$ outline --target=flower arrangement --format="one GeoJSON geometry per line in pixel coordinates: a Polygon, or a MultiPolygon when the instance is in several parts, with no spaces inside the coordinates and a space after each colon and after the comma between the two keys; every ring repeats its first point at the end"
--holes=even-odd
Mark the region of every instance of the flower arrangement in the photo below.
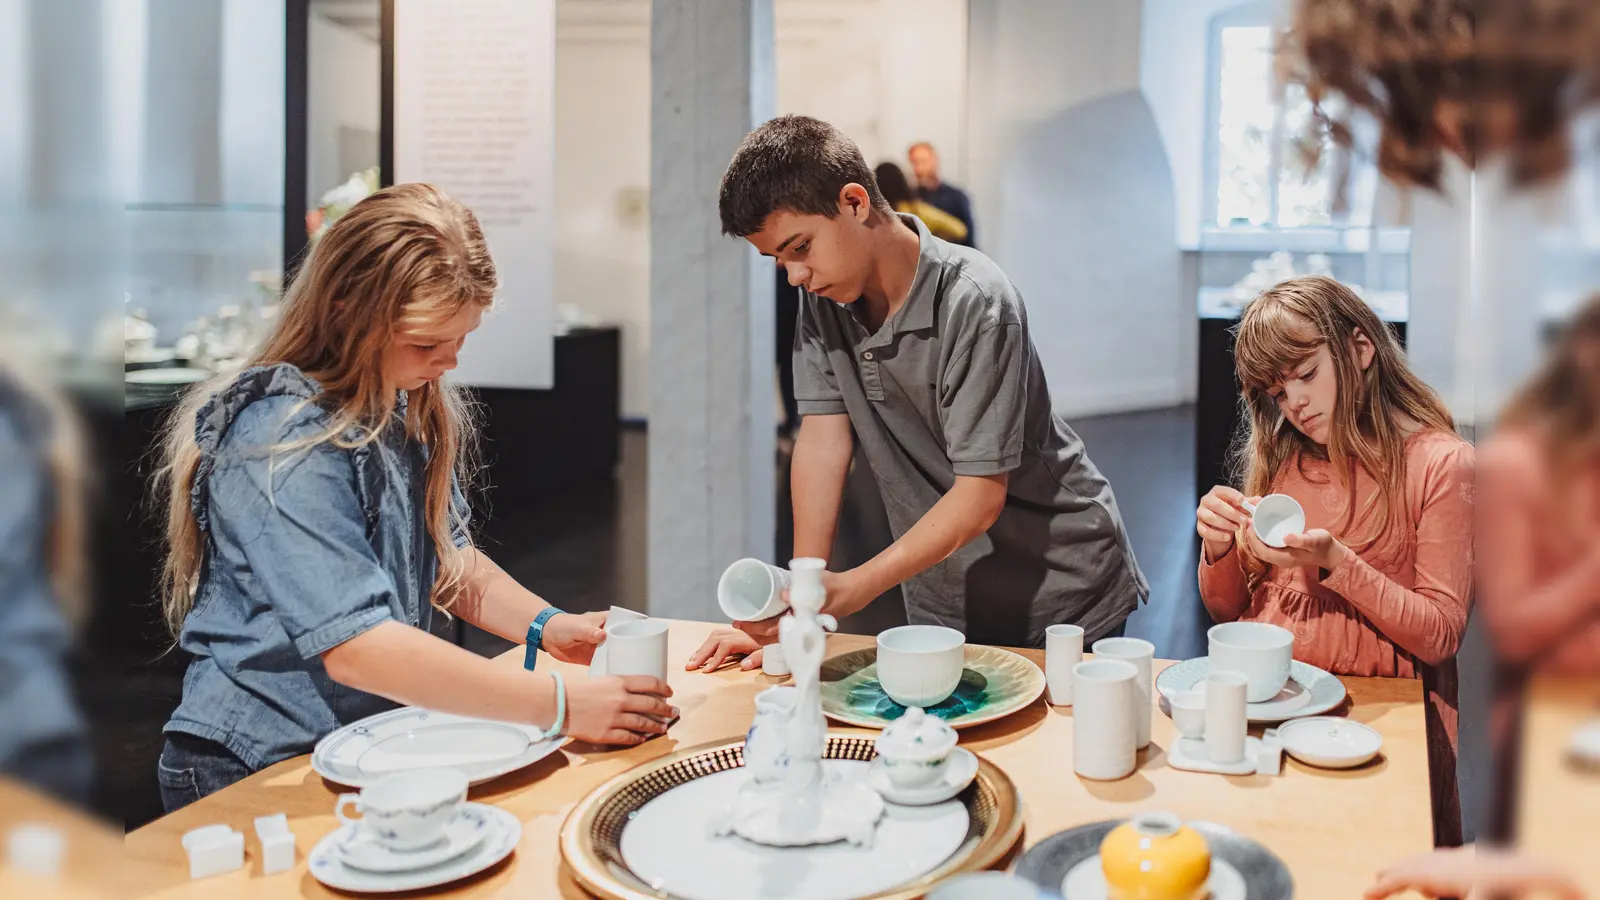
{"type": "Polygon", "coordinates": [[[309,239],[314,242],[341,216],[362,199],[379,189],[379,171],[376,166],[353,174],[345,182],[327,191],[320,199],[318,208],[307,212],[306,225],[309,239]]]}

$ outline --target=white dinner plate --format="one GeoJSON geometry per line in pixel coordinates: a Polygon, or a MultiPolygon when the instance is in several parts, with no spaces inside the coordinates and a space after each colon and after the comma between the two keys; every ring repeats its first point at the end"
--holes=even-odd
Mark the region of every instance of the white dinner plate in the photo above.
{"type": "MultiPolygon", "coordinates": [[[[1290,682],[1279,695],[1266,701],[1247,704],[1247,719],[1255,723],[1275,723],[1298,717],[1319,715],[1337,707],[1348,696],[1345,687],[1337,677],[1318,667],[1293,659],[1290,671],[1290,682]]],[[[1156,689],[1168,701],[1175,694],[1201,686],[1209,671],[1209,657],[1199,657],[1170,665],[1156,677],[1156,689]]]]}
{"type": "Polygon", "coordinates": [[[557,751],[567,740],[563,737],[541,740],[541,730],[534,726],[465,717],[410,706],[369,717],[333,732],[317,743],[310,761],[315,772],[336,783],[361,789],[386,774],[430,768],[451,768],[462,772],[474,786],[527,766],[557,751]]]}
{"type": "Polygon", "coordinates": [[[206,369],[188,368],[157,368],[129,371],[125,373],[125,383],[144,385],[176,385],[197,383],[208,379],[212,373],[206,369]]]}
{"type": "Polygon", "coordinates": [[[348,837],[345,828],[338,829],[322,839],[314,848],[308,860],[309,872],[322,884],[338,890],[368,893],[389,893],[418,890],[439,886],[478,874],[503,860],[515,849],[522,835],[521,822],[508,811],[482,804],[466,804],[486,811],[490,830],[476,848],[459,857],[432,866],[396,872],[369,872],[347,865],[341,858],[340,843],[348,837]]]}

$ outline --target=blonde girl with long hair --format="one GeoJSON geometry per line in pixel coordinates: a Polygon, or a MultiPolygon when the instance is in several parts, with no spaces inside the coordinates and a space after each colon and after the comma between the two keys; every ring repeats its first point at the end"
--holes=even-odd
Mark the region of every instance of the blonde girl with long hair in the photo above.
{"type": "Polygon", "coordinates": [[[1239,449],[1242,488],[1213,486],[1197,509],[1197,530],[1204,544],[1198,579],[1202,600],[1216,622],[1243,620],[1275,623],[1295,633],[1295,657],[1339,675],[1424,677],[1430,693],[1429,726],[1436,843],[1460,843],[1459,805],[1455,783],[1456,701],[1454,658],[1467,626],[1471,590],[1473,449],[1455,433],[1453,419],[1438,396],[1410,371],[1397,341],[1370,307],[1341,283],[1323,276],[1286,280],[1251,302],[1237,327],[1235,355],[1246,419],[1239,449]],[[1306,511],[1307,532],[1287,537],[1285,549],[1268,548],[1255,536],[1245,504],[1271,492],[1292,495],[1306,511]]]}
{"type": "Polygon", "coordinates": [[[495,664],[427,633],[434,610],[447,611],[498,635],[567,661],[586,662],[603,635],[604,614],[564,615],[518,584],[471,543],[463,490],[474,435],[458,389],[442,379],[491,305],[498,281],[476,217],[448,195],[426,184],[406,184],[380,191],[358,203],[322,236],[288,290],[280,323],[243,369],[196,390],[174,416],[166,436],[167,547],[163,600],[167,621],[192,656],[181,703],[165,727],[166,741],[157,772],[169,812],[283,759],[304,753],[334,728],[400,703],[524,724],[598,743],[632,744],[665,730],[671,690],[656,678],[612,677],[573,681],[495,664]]]}

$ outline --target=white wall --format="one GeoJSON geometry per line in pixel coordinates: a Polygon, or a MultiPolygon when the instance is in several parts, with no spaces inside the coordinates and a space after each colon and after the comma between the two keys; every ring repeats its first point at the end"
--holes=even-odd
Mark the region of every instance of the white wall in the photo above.
{"type": "Polygon", "coordinates": [[[1176,405],[1192,398],[1196,321],[1192,296],[1183,295],[1175,233],[1172,179],[1155,118],[1139,94],[1140,10],[1137,4],[1110,4],[1083,0],[1046,5],[1020,0],[973,0],[970,24],[969,148],[970,186],[985,250],[1006,270],[1026,298],[1033,333],[1058,411],[1069,416],[1176,405]]]}
{"type": "MultiPolygon", "coordinates": [[[[623,416],[648,416],[650,61],[648,0],[557,0],[556,73],[556,304],[573,306],[589,316],[623,325],[623,416]]],[[[811,114],[839,126],[859,144],[869,165],[888,159],[905,165],[905,150],[913,141],[930,140],[940,149],[948,179],[961,184],[965,174],[966,0],[775,0],[778,112],[811,114]]]]}
{"type": "Polygon", "coordinates": [[[307,201],[314,207],[326,191],[344,182],[353,173],[340,164],[339,142],[341,126],[369,131],[374,135],[372,164],[377,164],[377,135],[380,128],[381,106],[381,62],[378,44],[313,12],[308,33],[309,93],[307,111],[307,201]]]}

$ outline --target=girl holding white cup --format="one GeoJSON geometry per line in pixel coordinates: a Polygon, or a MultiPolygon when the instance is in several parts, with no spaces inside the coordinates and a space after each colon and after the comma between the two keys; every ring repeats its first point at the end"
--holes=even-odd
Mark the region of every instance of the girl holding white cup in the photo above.
{"type": "Polygon", "coordinates": [[[1430,754],[1437,838],[1460,840],[1459,800],[1455,788],[1456,706],[1454,657],[1465,631],[1472,585],[1473,448],[1455,433],[1453,419],[1438,395],[1409,370],[1399,344],[1374,311],[1348,288],[1325,276],[1287,280],[1259,296],[1247,307],[1236,332],[1235,363],[1247,409],[1244,490],[1214,486],[1197,508],[1197,530],[1204,544],[1198,579],[1202,600],[1216,622],[1248,621],[1273,623],[1293,632],[1294,657],[1339,675],[1419,677],[1432,670],[1430,754]],[[1299,533],[1258,535],[1251,509],[1269,493],[1291,497],[1304,514],[1299,533]]]}

